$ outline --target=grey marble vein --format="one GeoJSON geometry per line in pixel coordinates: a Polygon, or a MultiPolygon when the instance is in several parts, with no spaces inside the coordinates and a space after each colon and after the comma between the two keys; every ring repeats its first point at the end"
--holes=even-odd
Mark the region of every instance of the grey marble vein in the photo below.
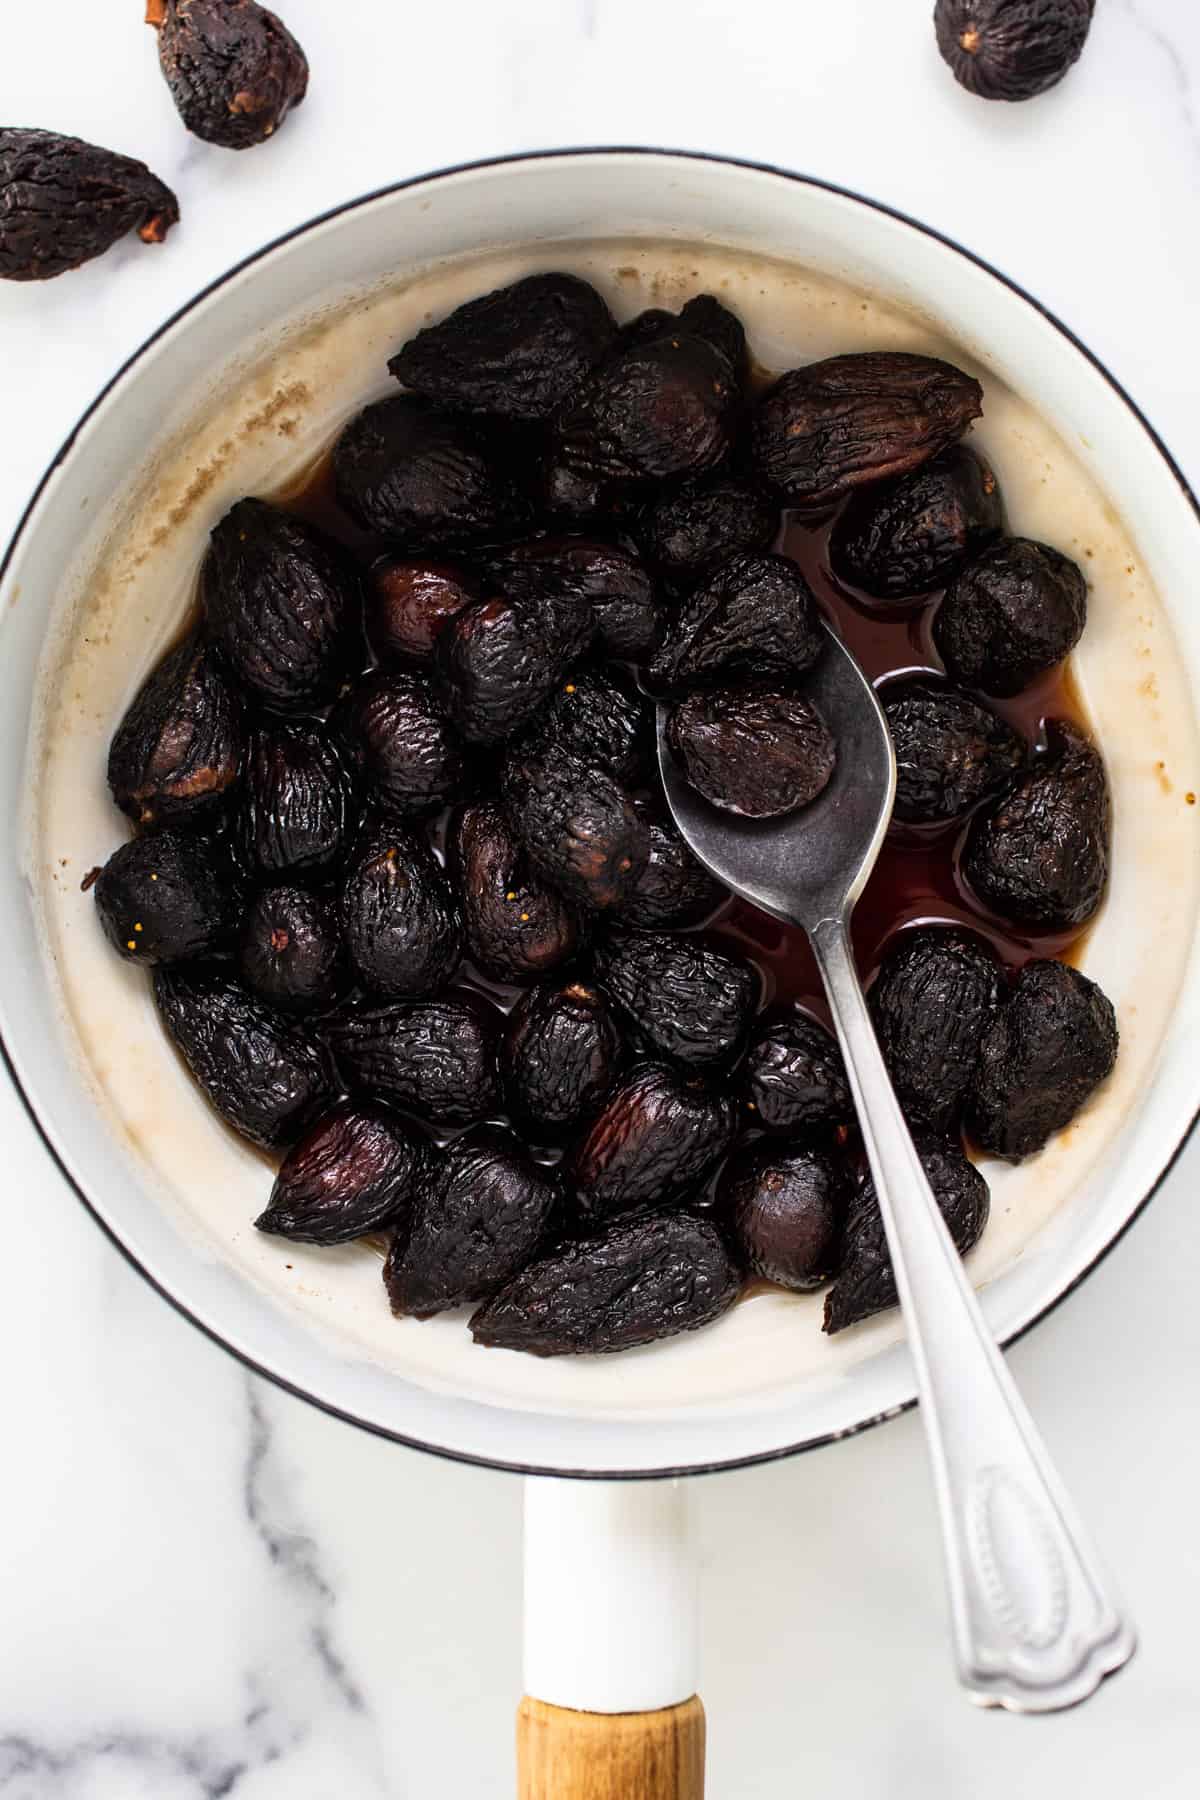
{"type": "Polygon", "coordinates": [[[1167,66],[1178,107],[1195,146],[1200,149],[1200,122],[1188,66],[1183,54],[1173,39],[1148,13],[1140,0],[1122,0],[1122,8],[1138,31],[1159,51],[1167,66]]]}

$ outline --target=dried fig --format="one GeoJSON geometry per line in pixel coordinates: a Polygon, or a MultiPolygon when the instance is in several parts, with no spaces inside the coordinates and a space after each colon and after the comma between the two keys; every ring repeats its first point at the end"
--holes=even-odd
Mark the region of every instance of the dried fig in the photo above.
{"type": "Polygon", "coordinates": [[[983,409],[980,384],[948,363],[922,355],[887,350],[838,356],[783,374],[758,405],[750,423],[749,452],[754,473],[791,505],[810,508],[829,506],[863,484],[907,473],[959,439],[983,409]]]}
{"type": "Polygon", "coordinates": [[[416,1188],[410,1222],[398,1229],[382,1273],[393,1313],[427,1318],[448,1308],[488,1298],[528,1264],[544,1241],[559,1200],[558,1186],[548,1171],[533,1164],[514,1137],[492,1126],[458,1139],[429,1162],[416,1188]]]}
{"type": "Polygon", "coordinates": [[[721,1207],[729,1219],[734,1243],[744,1266],[756,1275],[796,1292],[816,1288],[832,1276],[837,1259],[847,1187],[844,1163],[826,1149],[762,1144],[745,1149],[733,1157],[722,1178],[721,1207]]]}
{"type": "Polygon", "coordinates": [[[322,1115],[285,1157],[273,1187],[268,1206],[255,1222],[258,1230],[294,1241],[323,1245],[341,1244],[397,1224],[409,1214],[424,1161],[423,1146],[401,1122],[380,1107],[344,1100],[322,1115]]]}
{"type": "Polygon", "coordinates": [[[947,683],[920,676],[888,683],[879,691],[897,759],[897,786],[893,817],[903,822],[917,824],[943,823],[961,817],[979,803],[1004,790],[1023,770],[1029,750],[1022,736],[982,702],[947,683]]]}
{"type": "Polygon", "coordinates": [[[1020,538],[1005,538],[987,549],[951,582],[933,623],[933,638],[949,672],[962,683],[1002,697],[1016,694],[1066,657],[1081,637],[1086,622],[1087,585],[1079,566],[1047,545],[1020,538]]]}
{"type": "Polygon", "coordinates": [[[385,998],[421,998],[434,992],[449,978],[459,961],[462,947],[462,925],[448,881],[427,845],[400,825],[377,820],[368,825],[347,870],[340,896],[340,917],[343,935],[355,972],[367,988],[385,998]]]}
{"type": "Polygon", "coordinates": [[[645,559],[668,581],[683,588],[694,584],[715,564],[738,552],[767,550],[779,527],[779,508],[748,484],[727,477],[689,485],[681,491],[665,493],[648,504],[637,521],[636,537],[645,559]]]}
{"type": "Polygon", "coordinates": [[[208,142],[239,151],[266,141],[306,95],[309,69],[303,49],[275,13],[252,0],[148,0],[147,21],[158,26],[160,66],[186,129],[208,142]]]}
{"type": "Polygon", "coordinates": [[[1099,752],[1079,728],[1063,719],[1046,725],[1047,749],[1008,793],[973,815],[962,854],[962,871],[978,898],[994,913],[1019,925],[1049,931],[1066,931],[1085,924],[1096,913],[1108,882],[1111,812],[1106,772],[1099,752]]]}
{"type": "Polygon", "coordinates": [[[349,1087],[369,1097],[378,1097],[436,1126],[463,1126],[487,1118],[500,1104],[497,1064],[500,1016],[477,995],[458,992],[429,1000],[383,1006],[352,1004],[325,1022],[322,1032],[349,1087]]]}
{"type": "Polygon", "coordinates": [[[810,804],[827,786],[837,761],[834,740],[818,711],[802,698],[767,681],[697,691],[673,706],[668,723],[668,742],[690,785],[714,806],[750,818],[775,817],[810,804]]]}
{"type": "Polygon", "coordinates": [[[1102,990],[1079,971],[1060,962],[1039,960],[1024,965],[1007,1001],[984,1034],[968,1102],[967,1121],[972,1136],[982,1149],[1015,1162],[1040,1150],[1052,1135],[1066,1127],[1116,1063],[1118,1035],[1114,1009],[1102,990]]]}
{"type": "MultiPolygon", "coordinates": [[[[840,1271],[825,1301],[823,1329],[830,1335],[898,1304],[898,1294],[873,1180],[867,1174],[851,1204],[844,1231],[840,1271]]],[[[986,1226],[990,1209],[990,1196],[986,1180],[957,1147],[923,1141],[916,1145],[936,1200],[959,1254],[964,1256],[976,1245],[986,1226]]]]}
{"type": "Polygon", "coordinates": [[[603,986],[656,1053],[697,1072],[728,1064],[742,1047],[761,994],[761,980],[750,963],[710,948],[696,938],[627,931],[608,935],[598,947],[596,957],[597,975],[603,986]]]}
{"type": "Polygon", "coordinates": [[[908,474],[858,490],[842,511],[830,537],[829,552],[833,573],[842,581],[882,600],[904,599],[942,586],[998,535],[1004,524],[1004,506],[995,473],[974,451],[957,444],[908,474]]]}
{"type": "Polygon", "coordinates": [[[740,1072],[745,1104],[766,1131],[827,1137],[852,1124],[855,1116],[841,1052],[829,1031],[807,1014],[796,1010],[762,1028],[753,1038],[740,1072]]]}
{"type": "Polygon", "coordinates": [[[513,1116],[539,1138],[554,1138],[580,1127],[599,1109],[615,1082],[621,1060],[622,1039],[610,1007],[597,989],[578,982],[557,988],[536,987],[523,996],[511,1013],[502,1052],[505,1091],[513,1116]]]}
{"type": "Polygon", "coordinates": [[[432,661],[435,643],[448,621],[479,595],[473,578],[448,563],[387,557],[373,565],[368,580],[366,602],[366,630],[369,643],[380,663],[386,666],[409,663],[426,664],[432,661]]]}
{"type": "Polygon", "coordinates": [[[103,928],[114,948],[126,959],[149,965],[180,961],[204,955],[226,945],[236,929],[240,900],[225,846],[191,832],[164,829],[124,843],[111,856],[94,883],[94,896],[103,928]]]}
{"type": "Polygon", "coordinates": [[[661,625],[661,614],[648,572],[633,553],[619,546],[583,537],[547,537],[489,554],[486,567],[502,591],[511,598],[573,598],[583,610],[590,608],[596,627],[598,647],[606,657],[637,662],[649,655],[657,641],[661,625]]]}
{"type": "Polygon", "coordinates": [[[238,680],[260,701],[281,711],[305,710],[330,701],[358,645],[361,626],[361,587],[356,565],[342,545],[314,526],[256,498],[237,502],[214,529],[201,570],[200,586],[207,633],[238,680]]]}
{"type": "Polygon", "coordinates": [[[591,480],[640,485],[700,474],[719,465],[731,447],[739,398],[736,381],[725,355],[700,338],[678,330],[643,344],[627,345],[586,378],[554,422],[557,446],[566,464],[591,480]]]}
{"type": "Polygon", "coordinates": [[[740,1283],[718,1231],[708,1222],[687,1214],[616,1222],[595,1236],[566,1244],[520,1272],[473,1315],[470,1325],[476,1343],[543,1356],[616,1352],[708,1325],[735,1302],[740,1283]]]}
{"type": "Polygon", "coordinates": [[[167,655],[141,685],[111,741],[107,768],[108,784],[119,808],[141,825],[184,820],[206,812],[232,788],[240,773],[245,749],[243,709],[212,655],[194,636],[167,655]]]}
{"type": "Polygon", "coordinates": [[[72,137],[40,129],[0,127],[0,280],[49,280],[102,254],[134,229],[145,243],[160,243],[180,217],[177,198],[143,163],[72,137]]]}
{"type": "Polygon", "coordinates": [[[1056,85],[1080,57],[1091,24],[1095,0],[937,0],[934,14],[937,43],[942,56],[963,88],[991,100],[1020,101],[1033,97],[1056,85]]]}
{"type": "Polygon", "coordinates": [[[633,890],[649,858],[649,828],[627,792],[603,770],[556,754],[537,756],[518,746],[507,756],[501,775],[501,797],[512,828],[535,868],[574,904],[599,910],[621,905],[633,890]]]}
{"type": "Polygon", "coordinates": [[[647,671],[648,686],[657,691],[675,694],[730,673],[800,675],[814,665],[826,642],[815,598],[800,570],[789,559],[769,553],[738,553],[717,566],[683,604],[669,624],[647,671]]]}
{"type": "Polygon", "coordinates": [[[317,1112],[334,1098],[331,1073],[325,1050],[303,1022],[289,1019],[252,996],[222,963],[193,963],[157,968],[154,978],[154,996],[166,1031],[211,1104],[230,1127],[267,1149],[283,1148],[294,1141],[317,1112]]]}
{"type": "Polygon", "coordinates": [[[642,810],[649,834],[649,858],[620,909],[621,922],[644,929],[657,930],[695,925],[710,915],[729,893],[697,860],[669,817],[648,806],[642,810]]]}
{"type": "Polygon", "coordinates": [[[440,635],[436,655],[438,687],[451,720],[469,743],[484,745],[499,743],[527,724],[594,637],[594,622],[589,610],[566,598],[493,598],[473,603],[454,616],[440,635]]]}
{"type": "Polygon", "coordinates": [[[339,706],[335,720],[337,733],[357,762],[369,800],[388,813],[415,817],[438,810],[462,795],[468,772],[467,748],[446,715],[427,681],[414,672],[376,670],[362,678],[339,706]]]}
{"type": "Polygon", "coordinates": [[[333,465],[338,502],[358,525],[413,552],[485,543],[516,534],[525,518],[525,508],[514,486],[502,471],[498,451],[470,420],[434,410],[418,397],[401,395],[372,403],[348,423],[334,446],[333,465]]]}
{"type": "Polygon", "coordinates": [[[289,885],[265,888],[255,900],[244,920],[239,945],[239,966],[244,981],[258,997],[287,1012],[300,1014],[329,1007],[336,998],[343,979],[342,945],[334,910],[325,900],[307,890],[289,885]]]}
{"type": "Polygon", "coordinates": [[[461,903],[467,954],[484,973],[498,981],[518,984],[541,979],[577,954],[584,941],[584,928],[578,912],[558,891],[530,871],[527,858],[500,805],[481,803],[466,808],[450,822],[447,838],[447,866],[461,903]]]}
{"type": "Polygon", "coordinates": [[[271,722],[252,733],[247,757],[244,791],[236,830],[246,861],[254,873],[268,878],[283,876],[299,879],[329,871],[341,861],[356,822],[354,778],[328,733],[307,724],[271,722]]]}
{"type": "Polygon", "coordinates": [[[389,370],[400,382],[440,405],[528,420],[548,419],[608,350],[617,330],[604,300],[587,282],[567,273],[547,273],[530,276],[459,305],[449,316],[417,333],[389,362],[389,370]]]}
{"type": "Polygon", "coordinates": [[[666,1069],[649,1064],[631,1073],[612,1093],[568,1163],[567,1174],[574,1183],[581,1214],[591,1221],[602,1221],[617,1213],[650,1207],[659,1209],[682,1202],[701,1184],[732,1145],[737,1129],[734,1101],[666,1069]]]}
{"type": "Polygon", "coordinates": [[[559,683],[531,725],[523,746],[539,758],[557,753],[606,771],[618,781],[629,786],[642,785],[652,778],[655,758],[654,720],[645,700],[631,687],[599,668],[573,671],[559,683]]]}
{"type": "Polygon", "coordinates": [[[910,1122],[942,1135],[956,1131],[975,1068],[982,1038],[999,1011],[1002,974],[994,956],[981,940],[957,930],[935,927],[902,930],[886,952],[869,998],[878,1039],[900,1104],[910,1122]]]}

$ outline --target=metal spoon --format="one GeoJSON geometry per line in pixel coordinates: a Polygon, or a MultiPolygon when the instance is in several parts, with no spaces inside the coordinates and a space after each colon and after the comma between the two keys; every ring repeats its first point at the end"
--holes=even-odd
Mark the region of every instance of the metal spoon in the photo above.
{"type": "Polygon", "coordinates": [[[959,1678],[976,1703],[1024,1712],[1052,1711],[1079,1702],[1131,1657],[1137,1644],[1134,1629],[1117,1601],[1002,1359],[942,1219],[900,1111],[871,1023],[850,947],[849,920],[883,843],[894,801],[896,769],[889,731],[870,683],[828,626],[829,645],[805,688],[837,740],[838,760],[833,779],[813,805],[779,819],[752,822],[716,809],[687,785],[666,741],[667,707],[658,707],[659,760],[668,804],[693,853],[726,885],[770,914],[805,929],[818,963],[836,1027],[876,1188],[911,1348],[939,1506],[959,1678]]]}

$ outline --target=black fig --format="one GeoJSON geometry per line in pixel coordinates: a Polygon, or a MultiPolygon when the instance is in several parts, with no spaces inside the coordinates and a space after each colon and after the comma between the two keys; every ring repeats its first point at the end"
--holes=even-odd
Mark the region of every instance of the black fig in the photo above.
{"type": "Polygon", "coordinates": [[[190,832],[165,829],[129,841],[114,852],[94,882],[94,895],[103,928],[111,943],[125,959],[152,965],[199,957],[227,945],[234,934],[241,900],[225,845],[190,832]]]}
{"type": "Polygon", "coordinates": [[[401,670],[376,670],[362,678],[337,709],[334,728],[360,770],[368,800],[387,813],[415,817],[438,810],[461,796],[468,772],[467,749],[423,676],[401,670]]]}
{"type": "Polygon", "coordinates": [[[108,782],[117,806],[140,825],[194,818],[228,793],[241,773],[245,744],[242,706],[210,652],[193,636],[167,655],[144,681],[112,738],[107,765],[108,782]]]}
{"type": "Polygon", "coordinates": [[[253,0],[148,0],[147,21],[158,26],[160,66],[186,129],[208,142],[238,151],[265,142],[306,95],[309,70],[302,48],[275,13],[253,0]]]}
{"type": "Polygon", "coordinates": [[[753,1038],[740,1072],[745,1102],[756,1123],[768,1131],[827,1138],[853,1123],[854,1111],[841,1052],[831,1033],[811,1016],[796,1010],[762,1028],[753,1038]]]}
{"type": "Polygon", "coordinates": [[[266,1149],[281,1149],[294,1142],[314,1116],[333,1099],[332,1075],[326,1052],[304,1022],[288,1019],[250,994],[234,977],[227,964],[191,963],[158,968],[154,977],[154,996],[166,1030],[210,1104],[232,1128],[266,1149]]]}
{"type": "Polygon", "coordinates": [[[760,1144],[739,1152],[730,1162],[722,1178],[721,1206],[728,1217],[736,1249],[747,1270],[795,1292],[816,1288],[832,1276],[837,1259],[847,1187],[845,1167],[840,1158],[821,1148],[760,1144]]]}
{"type": "Polygon", "coordinates": [[[646,1208],[660,1209],[681,1203],[697,1190],[732,1145],[737,1129],[734,1101],[658,1066],[647,1065],[631,1073],[613,1092],[569,1161],[567,1172],[574,1184],[582,1216],[598,1222],[616,1213],[646,1208]]]}
{"type": "Polygon", "coordinates": [[[521,984],[541,979],[572,958],[583,945],[585,933],[579,912],[553,887],[532,872],[528,860],[500,805],[485,802],[468,807],[451,820],[447,835],[447,866],[458,895],[464,923],[466,952],[483,973],[501,982],[521,984]]]}
{"type": "Polygon", "coordinates": [[[358,572],[346,549],[313,525],[258,499],[239,500],[214,529],[201,570],[201,597],[207,632],[237,679],[262,703],[282,711],[304,710],[332,700],[361,634],[361,587],[358,572]]]}
{"type": "Polygon", "coordinates": [[[469,420],[439,412],[414,396],[397,396],[370,404],[345,427],[333,450],[333,465],[337,496],[343,508],[359,526],[413,552],[486,543],[514,535],[524,519],[525,509],[486,436],[469,420]]]}
{"type": "Polygon", "coordinates": [[[393,1313],[426,1318],[455,1306],[488,1298],[530,1262],[545,1239],[559,1201],[559,1190],[550,1172],[533,1164],[514,1137],[492,1126],[455,1140],[446,1150],[431,1158],[416,1189],[410,1222],[398,1230],[382,1273],[393,1313]]]}
{"type": "Polygon", "coordinates": [[[879,692],[898,762],[894,818],[909,824],[941,824],[958,818],[1011,784],[1025,767],[1029,749],[1021,735],[982,702],[949,684],[925,677],[889,681],[879,692]]]}
{"type": "Polygon", "coordinates": [[[668,723],[668,742],[690,785],[715,807],[751,818],[776,817],[810,804],[829,785],[838,755],[832,736],[817,710],[803,698],[766,680],[753,683],[697,691],[673,706],[668,723]]]}
{"type": "Polygon", "coordinates": [[[991,100],[1020,101],[1033,97],[1056,85],[1080,57],[1092,20],[1095,0],[937,0],[934,16],[939,51],[961,85],[970,92],[991,100]]]}
{"type": "Polygon", "coordinates": [[[285,1157],[273,1187],[268,1206],[255,1222],[257,1229],[295,1241],[323,1245],[340,1244],[396,1224],[409,1214],[424,1161],[423,1147],[409,1130],[381,1107],[344,1100],[320,1117],[285,1157]]]}
{"type": "Polygon", "coordinates": [[[349,1087],[365,1095],[378,1097],[433,1125],[459,1127],[485,1119],[498,1108],[500,1094],[497,1061],[501,1019],[494,1009],[476,995],[460,991],[429,1000],[383,1006],[353,1004],[326,1021],[322,1032],[349,1087]]]}
{"type": "Polygon", "coordinates": [[[911,1123],[947,1135],[958,1127],[983,1037],[1000,1008],[1002,985],[999,964],[980,939],[949,928],[919,927],[900,932],[886,953],[869,997],[878,1039],[900,1104],[911,1123]]]}
{"type": "Polygon", "coordinates": [[[438,688],[452,722],[470,743],[482,745],[498,744],[527,724],[591,642],[595,624],[589,609],[564,596],[514,599],[493,598],[472,603],[451,619],[440,635],[436,655],[438,688]]]}
{"type": "Polygon", "coordinates": [[[532,599],[551,597],[574,600],[594,617],[599,648],[605,656],[640,663],[656,645],[662,618],[649,574],[636,556],[621,546],[583,537],[548,537],[489,554],[486,566],[502,592],[513,598],[532,599]]]}
{"type": "Polygon", "coordinates": [[[740,553],[726,559],[711,572],[674,615],[648,668],[648,684],[656,691],[677,693],[733,673],[801,675],[815,664],[826,642],[816,601],[803,575],[792,561],[770,553],[740,553]]]}
{"type": "Polygon", "coordinates": [[[328,1007],[335,1000],[343,979],[343,953],[335,911],[325,899],[301,887],[277,886],[262,890],[244,919],[239,946],[239,968],[248,987],[262,999],[284,1011],[299,1014],[328,1007]]]}
{"type": "Polygon", "coordinates": [[[387,557],[378,561],[369,572],[365,604],[366,634],[372,649],[383,666],[431,663],[435,645],[447,622],[480,594],[471,576],[451,565],[433,561],[387,557]]]}
{"type": "Polygon", "coordinates": [[[237,833],[244,857],[253,872],[268,879],[283,876],[299,879],[321,874],[340,864],[355,822],[355,780],[328,733],[310,725],[271,722],[251,734],[237,833]]]}
{"type": "Polygon", "coordinates": [[[710,1324],[733,1304],[739,1292],[739,1279],[717,1230],[703,1219],[685,1214],[616,1222],[592,1237],[567,1243],[517,1275],[476,1312],[469,1323],[476,1343],[543,1356],[616,1352],[710,1324]]]}
{"type": "Polygon", "coordinates": [[[902,600],[942,586],[1001,532],[1005,514],[995,473],[974,451],[957,444],[906,475],[858,490],[844,508],[830,536],[829,551],[833,573],[842,581],[882,600],[902,600]]]}
{"type": "Polygon", "coordinates": [[[779,527],[779,509],[752,486],[728,477],[691,485],[676,493],[668,492],[647,505],[636,524],[637,541],[647,561],[670,583],[682,587],[693,585],[714,565],[735,553],[768,549],[779,527]]]}
{"type": "Polygon", "coordinates": [[[513,1115],[538,1138],[554,1138],[580,1127],[597,1111],[616,1081],[623,1043],[612,1011],[600,991],[579,982],[558,988],[538,987],[525,994],[511,1013],[504,1041],[502,1059],[506,1095],[513,1115]]]}
{"type": "Polygon", "coordinates": [[[180,217],[177,198],[143,163],[73,137],[34,128],[0,127],[0,280],[49,280],[102,254],[133,230],[147,244],[160,243],[180,217]]]}
{"type": "Polygon", "coordinates": [[[724,353],[701,338],[678,330],[642,344],[627,345],[584,381],[555,420],[556,445],[569,466],[590,479],[638,486],[701,474],[722,463],[731,447],[739,399],[737,381],[724,353]]]}
{"type": "Polygon", "coordinates": [[[596,972],[605,989],[647,1041],[654,1052],[697,1072],[728,1064],[741,1049],[761,994],[760,977],[748,962],[708,947],[696,938],[630,931],[610,934],[597,949],[596,972]]]}
{"type": "Polygon", "coordinates": [[[610,347],[617,329],[604,301],[588,283],[568,273],[536,274],[462,304],[443,320],[422,330],[391,359],[388,369],[400,382],[440,405],[527,420],[545,420],[560,406],[610,347]]]}
{"type": "Polygon", "coordinates": [[[462,952],[462,925],[450,886],[427,844],[400,825],[376,820],[366,829],[347,870],[341,892],[340,915],[343,936],[354,969],[365,987],[384,998],[421,998],[433,993],[452,975],[462,952]]]}
{"type": "Polygon", "coordinates": [[[1063,660],[1078,641],[1086,624],[1087,584],[1079,566],[1049,546],[1021,538],[1003,538],[986,550],[950,584],[934,621],[933,638],[950,674],[965,684],[999,696],[1013,696],[1063,660]]]}
{"type": "Polygon", "coordinates": [[[540,756],[516,747],[505,760],[501,784],[502,799],[512,828],[535,868],[574,904],[599,910],[620,906],[632,892],[649,858],[649,829],[627,791],[603,770],[556,754],[540,756]]]}

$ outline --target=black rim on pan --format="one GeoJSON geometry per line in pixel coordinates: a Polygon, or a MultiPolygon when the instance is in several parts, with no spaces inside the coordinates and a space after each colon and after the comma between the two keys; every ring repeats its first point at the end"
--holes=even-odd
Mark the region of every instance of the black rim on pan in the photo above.
{"type": "MultiPolygon", "coordinates": [[[[1063,321],[1009,276],[952,238],[896,208],[832,182],[752,160],[696,151],[601,145],[529,152],[479,159],[391,183],[339,205],[287,231],[215,278],[154,330],[109,379],[77,421],[37,484],[0,562],[0,582],[6,574],[32,514],[54,472],[65,460],[82,428],[145,353],[210,295],[281,247],[316,227],[387,196],[454,176],[511,164],[597,156],[665,157],[687,162],[722,164],[772,176],[847,199],[897,221],[948,248],[992,277],[1040,315],[1091,364],[1134,416],[1166,464],[1200,524],[1200,504],[1167,446],[1121,383],[1063,321]]],[[[176,1312],[251,1371],[330,1416],[401,1445],[453,1461],[509,1473],[603,1480],[647,1480],[716,1473],[774,1462],[857,1435],[915,1407],[914,1398],[863,1419],[842,1430],[824,1433],[786,1446],[735,1458],[645,1470],[588,1470],[526,1464],[455,1450],[401,1433],[338,1406],[304,1389],[227,1341],[162,1284],[136,1258],[69,1171],[19,1079],[6,1042],[0,1036],[0,1052],[10,1080],[51,1159],[92,1218],[125,1259],[176,1312]]],[[[1001,1341],[1004,1350],[1016,1343],[1067,1299],[1116,1247],[1167,1179],[1190,1139],[1200,1117],[1196,1113],[1160,1173],[1129,1216],[1088,1265],[1023,1326],[1001,1341]]]]}

